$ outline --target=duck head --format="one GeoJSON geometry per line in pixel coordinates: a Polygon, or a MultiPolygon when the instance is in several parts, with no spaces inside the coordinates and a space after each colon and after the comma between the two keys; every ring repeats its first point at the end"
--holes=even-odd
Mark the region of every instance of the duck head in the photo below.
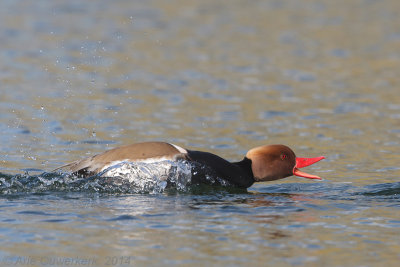
{"type": "Polygon", "coordinates": [[[252,161],[251,166],[254,177],[255,180],[259,182],[264,181],[269,181],[281,179],[290,176],[294,175],[310,179],[316,179],[321,180],[320,176],[313,175],[300,171],[299,169],[313,164],[325,158],[323,156],[312,158],[304,158],[296,157],[295,153],[288,147],[283,145],[267,145],[254,148],[247,152],[246,157],[252,161]]]}

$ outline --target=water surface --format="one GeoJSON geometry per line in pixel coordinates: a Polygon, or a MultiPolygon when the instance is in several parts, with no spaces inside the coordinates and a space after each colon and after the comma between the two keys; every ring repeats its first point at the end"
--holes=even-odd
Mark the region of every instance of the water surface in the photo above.
{"type": "Polygon", "coordinates": [[[1,263],[37,266],[65,266],[67,259],[87,259],[94,266],[202,265],[262,266],[397,266],[400,256],[399,168],[400,106],[399,86],[400,2],[392,0],[374,1],[235,1],[227,3],[211,1],[17,1],[0,2],[0,144],[0,259],[1,263]],[[148,140],[168,141],[187,148],[210,151],[231,160],[240,160],[248,149],[259,145],[281,143],[292,147],[298,156],[327,156],[325,160],[306,169],[326,180],[318,182],[292,177],[281,181],[257,184],[245,191],[223,188],[201,187],[172,190],[162,188],[156,192],[118,191],[119,186],[102,187],[85,180],[72,185],[67,175],[50,173],[56,167],[119,145],[148,140]]]}

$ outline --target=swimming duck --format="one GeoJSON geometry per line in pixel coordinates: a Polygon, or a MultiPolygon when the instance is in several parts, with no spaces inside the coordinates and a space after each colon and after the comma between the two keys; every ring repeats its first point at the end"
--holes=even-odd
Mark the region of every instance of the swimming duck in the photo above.
{"type": "Polygon", "coordinates": [[[204,177],[206,174],[215,176],[234,186],[244,188],[248,188],[255,182],[271,181],[280,179],[294,175],[305,178],[321,180],[319,176],[313,175],[300,171],[299,169],[313,164],[323,159],[323,156],[312,158],[304,158],[296,157],[295,153],[288,147],[284,145],[266,145],[253,148],[249,150],[241,161],[235,162],[230,162],[212,153],[185,149],[176,145],[164,142],[142,142],[115,148],[94,156],[84,159],[76,161],[56,169],[66,169],[73,173],[84,176],[91,176],[101,173],[108,168],[122,162],[133,162],[152,163],[167,160],[173,161],[184,160],[193,163],[192,178],[192,182],[196,183],[200,183],[205,181],[204,177]]]}

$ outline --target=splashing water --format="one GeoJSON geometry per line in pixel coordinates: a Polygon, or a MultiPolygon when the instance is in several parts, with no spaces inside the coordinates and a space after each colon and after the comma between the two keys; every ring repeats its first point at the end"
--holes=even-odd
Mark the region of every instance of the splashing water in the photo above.
{"type": "Polygon", "coordinates": [[[186,191],[190,185],[192,176],[191,171],[192,166],[189,162],[183,161],[162,161],[154,163],[142,163],[122,162],[112,166],[97,175],[89,177],[81,177],[76,175],[65,173],[43,173],[39,175],[20,174],[14,175],[0,174],[0,194],[11,194],[27,192],[30,193],[38,193],[51,191],[60,192],[86,192],[113,193],[159,193],[164,191],[167,187],[174,188],[180,191],[186,191]]]}
{"type": "Polygon", "coordinates": [[[113,177],[112,179],[114,184],[121,184],[128,183],[131,188],[136,192],[146,192],[153,193],[162,192],[168,185],[182,191],[186,190],[191,181],[191,164],[185,161],[171,161],[167,160],[165,161],[150,163],[140,163],[125,162],[119,163],[108,168],[99,174],[99,176],[106,177],[113,177]]]}

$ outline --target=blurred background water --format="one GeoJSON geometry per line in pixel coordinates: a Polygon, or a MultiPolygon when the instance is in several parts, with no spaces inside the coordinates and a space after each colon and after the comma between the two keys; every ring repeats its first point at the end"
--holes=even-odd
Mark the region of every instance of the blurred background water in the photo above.
{"type": "Polygon", "coordinates": [[[20,257],[34,257],[33,266],[56,265],[49,260],[72,258],[97,259],[97,266],[199,265],[342,266],[397,266],[400,256],[400,188],[399,179],[400,95],[400,2],[392,0],[286,1],[157,1],[70,1],[23,1],[5,0],[0,2],[0,178],[2,189],[0,199],[0,260],[5,264],[14,263],[20,257]],[[319,183],[292,177],[281,181],[254,185],[247,193],[226,189],[208,189],[185,192],[167,191],[157,194],[123,194],[46,190],[6,194],[9,180],[43,181],[42,173],[67,163],[119,145],[150,140],[168,141],[190,149],[207,150],[231,160],[240,160],[248,149],[259,145],[281,143],[292,147],[299,156],[327,156],[326,160],[306,170],[326,179],[319,183]]]}

